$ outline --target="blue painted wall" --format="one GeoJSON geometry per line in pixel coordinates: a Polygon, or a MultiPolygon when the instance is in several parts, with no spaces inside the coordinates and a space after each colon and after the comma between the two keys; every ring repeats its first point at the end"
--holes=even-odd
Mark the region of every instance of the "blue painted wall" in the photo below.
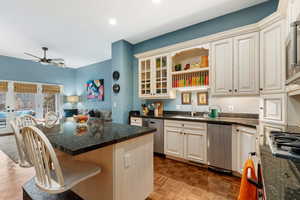
{"type": "Polygon", "coordinates": [[[90,65],[80,68],[76,70],[76,76],[75,78],[77,95],[81,96],[81,103],[78,104],[78,108],[81,109],[94,109],[107,110],[111,110],[111,81],[112,83],[111,71],[112,69],[111,60],[107,60],[102,62],[101,62],[90,65]],[[104,84],[105,90],[104,97],[104,101],[92,100],[88,100],[86,97],[86,87],[85,85],[88,80],[96,80],[99,79],[104,79],[104,84]]]}
{"type": "Polygon", "coordinates": [[[113,83],[118,83],[121,87],[119,94],[112,93],[112,117],[114,122],[119,123],[128,123],[128,114],[131,109],[132,111],[133,97],[133,70],[132,66],[133,56],[133,51],[132,53],[133,46],[126,41],[123,40],[112,43],[112,71],[120,71],[120,79],[117,81],[113,81],[113,83]]]}
{"type": "Polygon", "coordinates": [[[247,8],[222,16],[203,22],[181,29],[147,40],[134,45],[134,54],[143,52],[167,46],[186,41],[210,35],[216,33],[247,25],[255,23],[268,16],[277,10],[279,0],[269,0],[269,1],[247,8]]]}
{"type": "MultiPolygon", "coordinates": [[[[163,35],[144,41],[134,45],[133,52],[134,54],[141,53],[151,50],[194,39],[206,36],[220,32],[243,26],[255,23],[268,16],[276,11],[278,6],[278,0],[271,0],[258,5],[257,5],[238,11],[203,22],[163,35]]],[[[133,64],[133,72],[134,76],[133,85],[134,90],[133,109],[135,110],[139,110],[142,103],[148,103],[152,101],[144,101],[138,98],[138,60],[134,57],[133,64]]],[[[175,110],[177,105],[181,102],[179,93],[175,100],[164,100],[165,108],[169,110],[175,110]]],[[[183,106],[182,109],[188,111],[192,108],[189,106],[183,106]]]]}
{"type": "Polygon", "coordinates": [[[0,56],[0,80],[14,80],[21,81],[36,82],[56,84],[60,84],[64,86],[64,95],[72,95],[76,94],[75,80],[75,76],[76,70],[69,68],[61,68],[53,66],[46,65],[42,65],[38,63],[26,60],[14,58],[12,57],[0,56]]]}

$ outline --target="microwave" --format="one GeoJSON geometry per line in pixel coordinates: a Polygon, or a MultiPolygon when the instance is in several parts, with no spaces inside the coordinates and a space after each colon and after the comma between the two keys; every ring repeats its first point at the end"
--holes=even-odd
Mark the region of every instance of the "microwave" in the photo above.
{"type": "Polygon", "coordinates": [[[300,72],[300,21],[296,21],[291,24],[290,38],[287,43],[287,47],[286,51],[287,55],[286,54],[287,68],[287,80],[292,79],[296,74],[300,72]]]}

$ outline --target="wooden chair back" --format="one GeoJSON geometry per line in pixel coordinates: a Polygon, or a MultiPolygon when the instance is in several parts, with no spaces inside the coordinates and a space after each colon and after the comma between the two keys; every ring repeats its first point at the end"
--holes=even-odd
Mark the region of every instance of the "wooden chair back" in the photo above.
{"type": "Polygon", "coordinates": [[[24,144],[29,156],[30,161],[33,163],[35,169],[36,175],[36,182],[39,187],[45,190],[59,189],[64,186],[64,179],[60,165],[54,150],[51,144],[48,139],[41,130],[33,126],[29,126],[22,129],[21,133],[23,138],[24,144]]]}
{"type": "Polygon", "coordinates": [[[51,111],[49,112],[47,112],[45,116],[45,125],[47,128],[51,128],[55,126],[55,125],[59,119],[59,117],[55,112],[51,111]]]}
{"type": "Polygon", "coordinates": [[[17,127],[21,130],[23,128],[27,126],[35,126],[37,125],[37,121],[36,120],[33,116],[29,115],[23,115],[16,118],[16,123],[17,127]]]}

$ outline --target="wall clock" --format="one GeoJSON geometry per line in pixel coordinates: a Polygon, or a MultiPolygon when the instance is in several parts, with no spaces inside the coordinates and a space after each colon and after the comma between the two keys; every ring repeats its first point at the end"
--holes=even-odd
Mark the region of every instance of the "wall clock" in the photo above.
{"type": "Polygon", "coordinates": [[[119,80],[120,76],[120,73],[118,71],[114,71],[113,74],[113,78],[115,81],[119,80]]]}
{"type": "Polygon", "coordinates": [[[118,84],[114,84],[113,87],[113,92],[115,93],[119,93],[120,89],[120,85],[118,84]]]}

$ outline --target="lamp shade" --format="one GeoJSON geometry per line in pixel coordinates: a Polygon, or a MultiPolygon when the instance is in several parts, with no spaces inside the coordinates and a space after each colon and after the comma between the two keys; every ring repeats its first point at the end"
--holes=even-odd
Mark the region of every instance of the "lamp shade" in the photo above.
{"type": "Polygon", "coordinates": [[[79,96],[67,96],[67,102],[72,103],[78,103],[79,101],[79,96]]]}

